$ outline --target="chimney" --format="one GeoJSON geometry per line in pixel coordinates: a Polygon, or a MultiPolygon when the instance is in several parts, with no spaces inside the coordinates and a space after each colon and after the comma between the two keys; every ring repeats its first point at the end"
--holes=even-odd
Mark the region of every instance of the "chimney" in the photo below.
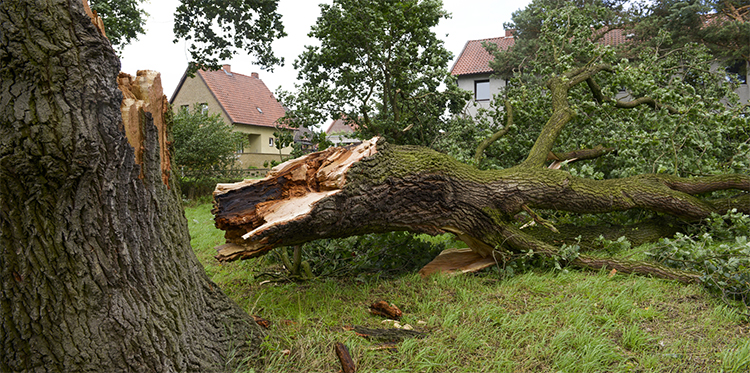
{"type": "Polygon", "coordinates": [[[252,79],[253,78],[259,79],[259,74],[256,72],[252,72],[251,75],[252,79]]]}
{"type": "Polygon", "coordinates": [[[224,64],[222,67],[223,70],[228,73],[231,73],[231,65],[229,64],[224,64]]]}
{"type": "Polygon", "coordinates": [[[515,33],[516,30],[515,29],[511,29],[509,30],[505,30],[505,37],[513,37],[515,33]]]}

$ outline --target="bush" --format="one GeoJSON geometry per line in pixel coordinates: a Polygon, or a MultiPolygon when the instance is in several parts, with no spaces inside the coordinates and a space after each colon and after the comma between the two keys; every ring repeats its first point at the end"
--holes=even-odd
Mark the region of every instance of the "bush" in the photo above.
{"type": "Polygon", "coordinates": [[[702,282],[707,289],[721,293],[724,297],[742,301],[745,305],[750,305],[750,240],[750,217],[734,210],[724,215],[713,214],[705,223],[695,228],[688,234],[678,233],[674,239],[662,239],[656,247],[647,254],[663,264],[677,268],[702,273],[702,282]]]}
{"type": "Polygon", "coordinates": [[[173,117],[173,126],[172,130],[174,149],[174,162],[180,168],[193,171],[222,170],[228,169],[234,164],[236,157],[235,153],[244,143],[244,137],[239,133],[234,132],[232,125],[225,124],[218,114],[212,115],[202,111],[198,104],[192,113],[183,108],[173,117]]]}
{"type": "MultiPolygon", "coordinates": [[[[302,256],[309,264],[314,275],[321,277],[331,277],[358,276],[376,273],[382,277],[390,277],[419,270],[445,249],[452,238],[437,239],[426,239],[421,235],[416,235],[406,232],[391,232],[382,234],[370,234],[339,239],[324,239],[307,243],[302,246],[302,256]]],[[[290,248],[282,248],[281,250],[293,250],[290,248]]]]}

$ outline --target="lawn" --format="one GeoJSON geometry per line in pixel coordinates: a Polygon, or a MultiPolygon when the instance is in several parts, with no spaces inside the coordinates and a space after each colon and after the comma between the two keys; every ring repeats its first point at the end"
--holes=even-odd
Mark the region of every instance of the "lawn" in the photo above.
{"type": "Polygon", "coordinates": [[[741,308],[726,304],[699,286],[643,277],[573,270],[531,271],[504,280],[492,269],[473,275],[439,276],[423,279],[417,273],[407,273],[391,278],[369,275],[341,278],[321,278],[299,283],[262,281],[258,274],[279,270],[279,265],[265,258],[222,264],[215,261],[213,247],[223,243],[223,232],[214,229],[210,203],[185,207],[193,249],[209,275],[227,294],[249,313],[271,321],[260,355],[250,362],[247,372],[338,372],[342,370],[333,349],[336,341],[347,345],[359,373],[370,372],[750,372],[750,323],[741,308]],[[393,345],[359,336],[351,327],[388,328],[383,318],[368,313],[368,305],[380,300],[394,304],[404,312],[400,324],[407,324],[423,334],[423,338],[407,338],[393,345]]]}

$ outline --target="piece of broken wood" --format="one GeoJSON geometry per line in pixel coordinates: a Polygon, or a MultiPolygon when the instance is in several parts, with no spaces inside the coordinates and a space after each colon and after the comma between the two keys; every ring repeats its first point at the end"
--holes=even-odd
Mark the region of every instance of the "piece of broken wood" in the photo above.
{"type": "Polygon", "coordinates": [[[483,257],[478,253],[468,248],[462,249],[448,249],[443,251],[434,259],[418,272],[424,278],[436,273],[442,273],[451,274],[476,272],[496,264],[498,262],[491,256],[483,257]]]}
{"type": "Polygon", "coordinates": [[[256,315],[252,315],[253,318],[256,323],[260,326],[267,329],[270,327],[270,321],[267,320],[261,317],[256,315]]]}
{"type": "Polygon", "coordinates": [[[398,329],[394,328],[382,329],[375,329],[358,326],[354,326],[353,331],[359,336],[382,342],[399,342],[406,338],[423,338],[426,334],[424,333],[412,330],[398,329]]]}
{"type": "Polygon", "coordinates": [[[343,343],[337,342],[334,347],[334,350],[338,358],[342,368],[342,373],[352,373],[356,372],[356,368],[355,364],[352,359],[347,348],[343,343]]]}
{"type": "Polygon", "coordinates": [[[370,313],[375,315],[384,316],[391,319],[398,320],[402,316],[402,312],[399,308],[392,304],[389,305],[386,301],[379,301],[374,303],[369,307],[370,313]]]}

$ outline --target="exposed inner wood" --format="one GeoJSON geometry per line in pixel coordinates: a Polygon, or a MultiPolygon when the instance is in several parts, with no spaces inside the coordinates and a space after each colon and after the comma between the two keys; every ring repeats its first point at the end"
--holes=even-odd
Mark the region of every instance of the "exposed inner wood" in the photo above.
{"type": "Polygon", "coordinates": [[[340,192],[346,183],[347,172],[352,165],[363,158],[375,154],[378,139],[374,138],[352,147],[332,148],[283,163],[273,168],[265,178],[260,180],[248,180],[231,184],[218,184],[214,193],[215,206],[214,215],[221,209],[222,215],[216,217],[216,226],[221,229],[235,228],[227,231],[228,244],[216,247],[218,260],[244,258],[260,255],[271,249],[265,240],[256,238],[269,229],[307,216],[318,201],[340,192]]]}
{"type": "Polygon", "coordinates": [[[465,273],[476,272],[494,265],[501,261],[496,259],[492,256],[483,257],[478,253],[469,248],[462,249],[447,249],[442,252],[432,261],[423,267],[418,273],[424,278],[436,273],[465,273]]]}
{"type": "MultiPolygon", "coordinates": [[[[130,144],[135,150],[136,163],[143,167],[144,139],[144,116],[147,112],[153,117],[153,123],[157,129],[159,145],[159,151],[162,180],[165,185],[169,186],[169,177],[171,168],[170,143],[168,143],[168,126],[165,115],[169,109],[168,101],[162,90],[160,73],[149,70],[138,70],[136,77],[122,72],[117,77],[118,88],[123,92],[123,100],[120,107],[123,121],[123,128],[130,144]]],[[[143,177],[143,169],[140,176],[143,177]]]]}

